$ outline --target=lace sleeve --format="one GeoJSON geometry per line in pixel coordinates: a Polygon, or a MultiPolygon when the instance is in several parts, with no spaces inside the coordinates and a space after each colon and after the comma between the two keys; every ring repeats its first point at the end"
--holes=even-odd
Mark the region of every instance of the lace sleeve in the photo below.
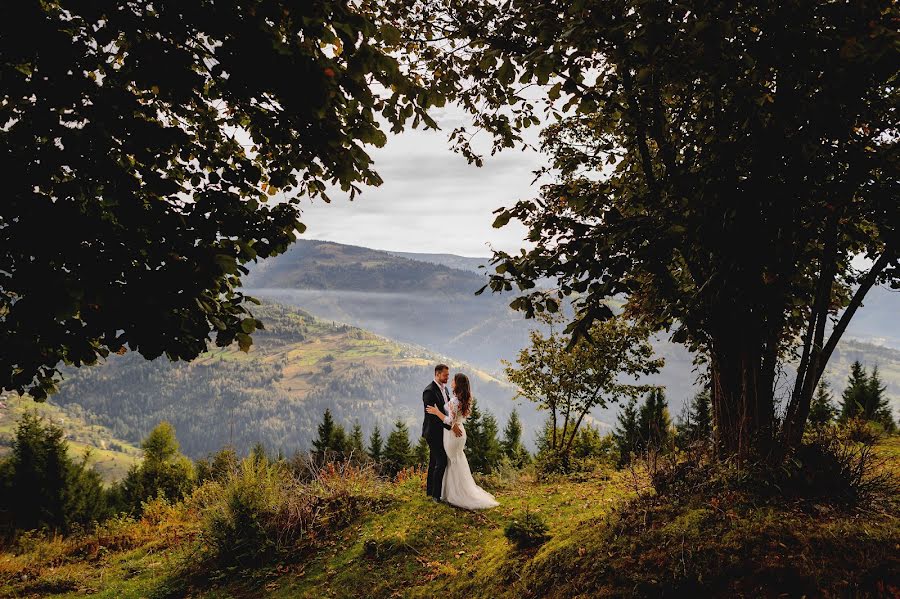
{"type": "Polygon", "coordinates": [[[447,406],[449,414],[448,414],[452,419],[452,424],[458,424],[464,422],[465,418],[459,414],[459,400],[454,397],[448,402],[447,406]]]}

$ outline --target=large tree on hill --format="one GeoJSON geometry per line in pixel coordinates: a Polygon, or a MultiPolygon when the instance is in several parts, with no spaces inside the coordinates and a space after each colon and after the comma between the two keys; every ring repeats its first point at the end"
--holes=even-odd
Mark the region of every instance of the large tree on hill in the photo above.
{"type": "Polygon", "coordinates": [[[516,218],[526,225],[531,248],[519,254],[496,253],[492,291],[525,291],[512,304],[529,315],[573,297],[577,311],[568,331],[587,335],[593,322],[611,317],[610,298],[624,295],[626,314],[656,330],[666,330],[709,362],[716,443],[720,455],[777,460],[800,442],[814,392],[833,350],[871,287],[882,282],[900,287],[897,122],[900,9],[895,2],[699,1],[678,2],[513,0],[501,3],[459,0],[441,12],[442,2],[429,2],[445,35],[455,36],[458,51],[443,60],[476,82],[462,93],[463,104],[478,114],[477,125],[494,133],[498,145],[514,145],[520,128],[534,123],[541,104],[519,89],[534,84],[546,86],[547,112],[560,118],[542,134],[554,177],[539,196],[498,212],[496,227],[516,218]],[[776,378],[787,361],[797,366],[781,425],[776,420],[776,378]],[[558,291],[549,295],[533,288],[542,277],[558,279],[558,291]]]}
{"type": "Polygon", "coordinates": [[[183,0],[161,3],[57,0],[52,2],[4,2],[0,8],[0,152],[6,165],[0,227],[0,388],[27,391],[40,400],[54,390],[60,363],[79,366],[128,348],[148,358],[193,359],[214,342],[249,349],[252,333],[263,325],[244,307],[248,298],[238,290],[246,263],[283,252],[302,229],[298,196],[327,198],[325,185],[336,185],[353,195],[361,186],[381,183],[364,146],[384,144],[386,126],[397,133],[409,123],[436,126],[424,110],[445,101],[429,72],[414,69],[413,35],[403,35],[389,7],[373,0],[286,3],[276,0],[183,0]]]}

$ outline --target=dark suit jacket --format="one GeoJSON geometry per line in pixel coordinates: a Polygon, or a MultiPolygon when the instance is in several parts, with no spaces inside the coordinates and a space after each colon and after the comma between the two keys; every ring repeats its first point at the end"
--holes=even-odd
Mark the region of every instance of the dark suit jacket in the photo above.
{"type": "MultiPolygon", "coordinates": [[[[446,414],[445,403],[445,399],[441,392],[440,387],[433,380],[430,385],[423,390],[423,411],[429,405],[434,405],[446,414]]],[[[442,433],[441,428],[449,430],[453,427],[446,424],[438,417],[426,412],[423,423],[422,437],[428,438],[442,433]]]]}

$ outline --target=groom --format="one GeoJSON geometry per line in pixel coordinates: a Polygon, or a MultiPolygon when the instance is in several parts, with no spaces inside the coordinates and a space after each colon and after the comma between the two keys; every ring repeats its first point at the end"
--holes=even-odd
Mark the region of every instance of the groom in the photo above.
{"type": "MultiPolygon", "coordinates": [[[[425,412],[422,435],[426,440],[429,447],[429,460],[426,487],[426,493],[434,501],[440,501],[444,473],[447,466],[447,457],[443,444],[443,429],[452,430],[457,437],[462,436],[462,432],[456,424],[452,428],[438,417],[425,412]]],[[[429,405],[437,406],[441,411],[446,413],[445,404],[450,398],[447,383],[449,376],[449,367],[444,364],[438,364],[434,370],[434,379],[431,383],[423,392],[423,410],[429,405]]]]}

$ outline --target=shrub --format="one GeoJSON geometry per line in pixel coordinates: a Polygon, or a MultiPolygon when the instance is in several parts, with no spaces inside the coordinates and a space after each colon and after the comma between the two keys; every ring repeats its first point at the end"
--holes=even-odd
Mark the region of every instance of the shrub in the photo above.
{"type": "Polygon", "coordinates": [[[206,537],[220,562],[248,566],[264,558],[276,549],[277,534],[273,527],[282,499],[285,474],[279,467],[255,460],[245,459],[237,470],[224,483],[218,504],[211,506],[205,515],[204,526],[206,537]]]}
{"type": "Polygon", "coordinates": [[[871,445],[877,442],[884,434],[884,428],[878,423],[860,418],[850,418],[842,423],[839,428],[843,430],[846,437],[851,441],[867,445],[871,445]]]}
{"type": "Polygon", "coordinates": [[[236,451],[230,446],[226,446],[213,454],[197,461],[195,467],[197,483],[200,484],[209,480],[225,481],[232,474],[237,471],[240,463],[236,451]]]}
{"type": "Polygon", "coordinates": [[[513,520],[507,524],[504,530],[504,536],[520,550],[537,547],[543,544],[549,539],[548,528],[543,519],[538,513],[526,511],[522,516],[513,520]]]}
{"type": "Polygon", "coordinates": [[[514,485],[519,481],[521,474],[521,468],[508,456],[504,455],[492,471],[488,474],[474,474],[476,480],[480,486],[491,492],[502,490],[514,485]]]}
{"type": "Polygon", "coordinates": [[[875,454],[874,445],[879,436],[870,423],[853,424],[852,419],[848,426],[817,427],[807,436],[786,469],[785,491],[804,499],[827,499],[833,502],[856,505],[875,501],[882,497],[893,497],[900,491],[896,478],[885,466],[884,459],[875,454]]]}
{"type": "Polygon", "coordinates": [[[361,468],[348,461],[317,466],[314,459],[301,460],[296,457],[291,463],[244,459],[237,470],[223,482],[211,481],[196,491],[190,500],[204,513],[203,536],[211,550],[214,560],[225,566],[251,567],[277,556],[297,558],[323,540],[329,531],[340,528],[352,521],[367,507],[375,502],[380,484],[370,468],[361,468]]]}
{"type": "Polygon", "coordinates": [[[865,444],[855,440],[860,437],[858,428],[839,426],[817,426],[810,429],[804,437],[804,441],[794,454],[775,467],[770,464],[740,464],[710,460],[704,451],[684,453],[681,460],[659,462],[665,466],[654,470],[648,468],[656,495],[666,497],[668,501],[723,494],[733,498],[738,496],[752,504],[784,502],[785,498],[802,502],[826,503],[848,507],[866,507],[897,495],[900,490],[896,476],[886,465],[886,460],[875,451],[873,438],[863,435],[865,444]]]}

